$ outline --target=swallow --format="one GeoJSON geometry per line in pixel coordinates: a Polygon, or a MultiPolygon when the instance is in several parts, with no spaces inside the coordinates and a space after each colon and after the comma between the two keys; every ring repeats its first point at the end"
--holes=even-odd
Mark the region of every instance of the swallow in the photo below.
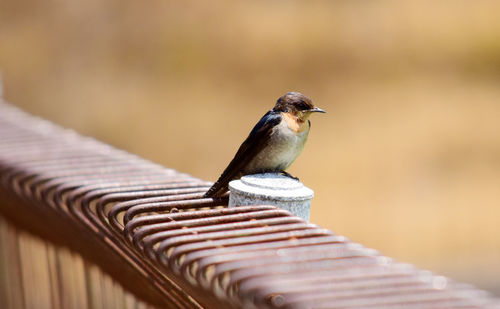
{"type": "Polygon", "coordinates": [[[234,157],[220,177],[204,195],[204,197],[221,197],[227,193],[229,182],[245,175],[263,173],[279,173],[297,179],[285,171],[296,159],[303,149],[309,133],[311,125],[309,117],[313,112],[326,113],[323,109],[316,107],[309,98],[298,92],[289,92],[278,99],[274,107],[263,116],[251,131],[246,140],[242,143],[234,157]]]}

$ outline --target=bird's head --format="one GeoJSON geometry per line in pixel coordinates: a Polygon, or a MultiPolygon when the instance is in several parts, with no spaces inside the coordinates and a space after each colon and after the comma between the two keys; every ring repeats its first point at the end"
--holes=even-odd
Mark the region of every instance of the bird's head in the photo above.
{"type": "Polygon", "coordinates": [[[310,115],[312,113],[317,112],[324,113],[326,112],[322,109],[314,106],[314,105],[310,99],[302,94],[297,92],[289,92],[284,95],[278,99],[272,111],[287,113],[289,113],[301,120],[305,121],[310,115]]]}

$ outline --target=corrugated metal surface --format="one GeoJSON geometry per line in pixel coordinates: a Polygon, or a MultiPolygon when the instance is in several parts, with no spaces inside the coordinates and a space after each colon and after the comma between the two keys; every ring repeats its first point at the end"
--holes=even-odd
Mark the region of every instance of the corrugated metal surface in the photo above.
{"type": "Polygon", "coordinates": [[[211,183],[151,163],[93,140],[56,127],[45,121],[33,118],[7,104],[0,104],[0,174],[5,196],[12,192],[17,197],[0,206],[1,210],[9,219],[50,239],[78,251],[86,258],[96,263],[128,289],[157,306],[184,308],[202,307],[301,308],[496,308],[498,303],[484,292],[390,259],[330,231],[304,221],[272,206],[226,208],[227,200],[217,200],[201,197],[211,183]]]}

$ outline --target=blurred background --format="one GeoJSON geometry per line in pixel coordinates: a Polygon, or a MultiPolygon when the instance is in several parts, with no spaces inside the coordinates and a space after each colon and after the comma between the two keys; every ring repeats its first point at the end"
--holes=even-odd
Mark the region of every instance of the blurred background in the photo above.
{"type": "Polygon", "coordinates": [[[311,221],[397,259],[500,294],[500,60],[500,1],[414,1],[174,1],[156,0],[147,2],[114,0],[57,1],[1,0],[0,5],[0,66],[4,87],[4,97],[10,102],[30,112],[161,164],[212,181],[217,179],[255,123],[287,91],[301,91],[329,113],[314,116],[308,145],[289,171],[315,190],[311,221]]]}

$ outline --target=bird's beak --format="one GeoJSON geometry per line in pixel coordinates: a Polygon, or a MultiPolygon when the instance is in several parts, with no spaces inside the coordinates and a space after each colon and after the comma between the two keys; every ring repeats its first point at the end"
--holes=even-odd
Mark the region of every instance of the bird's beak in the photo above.
{"type": "Polygon", "coordinates": [[[311,109],[310,108],[309,112],[314,112],[325,113],[327,112],[322,109],[318,107],[315,107],[311,109]]]}

